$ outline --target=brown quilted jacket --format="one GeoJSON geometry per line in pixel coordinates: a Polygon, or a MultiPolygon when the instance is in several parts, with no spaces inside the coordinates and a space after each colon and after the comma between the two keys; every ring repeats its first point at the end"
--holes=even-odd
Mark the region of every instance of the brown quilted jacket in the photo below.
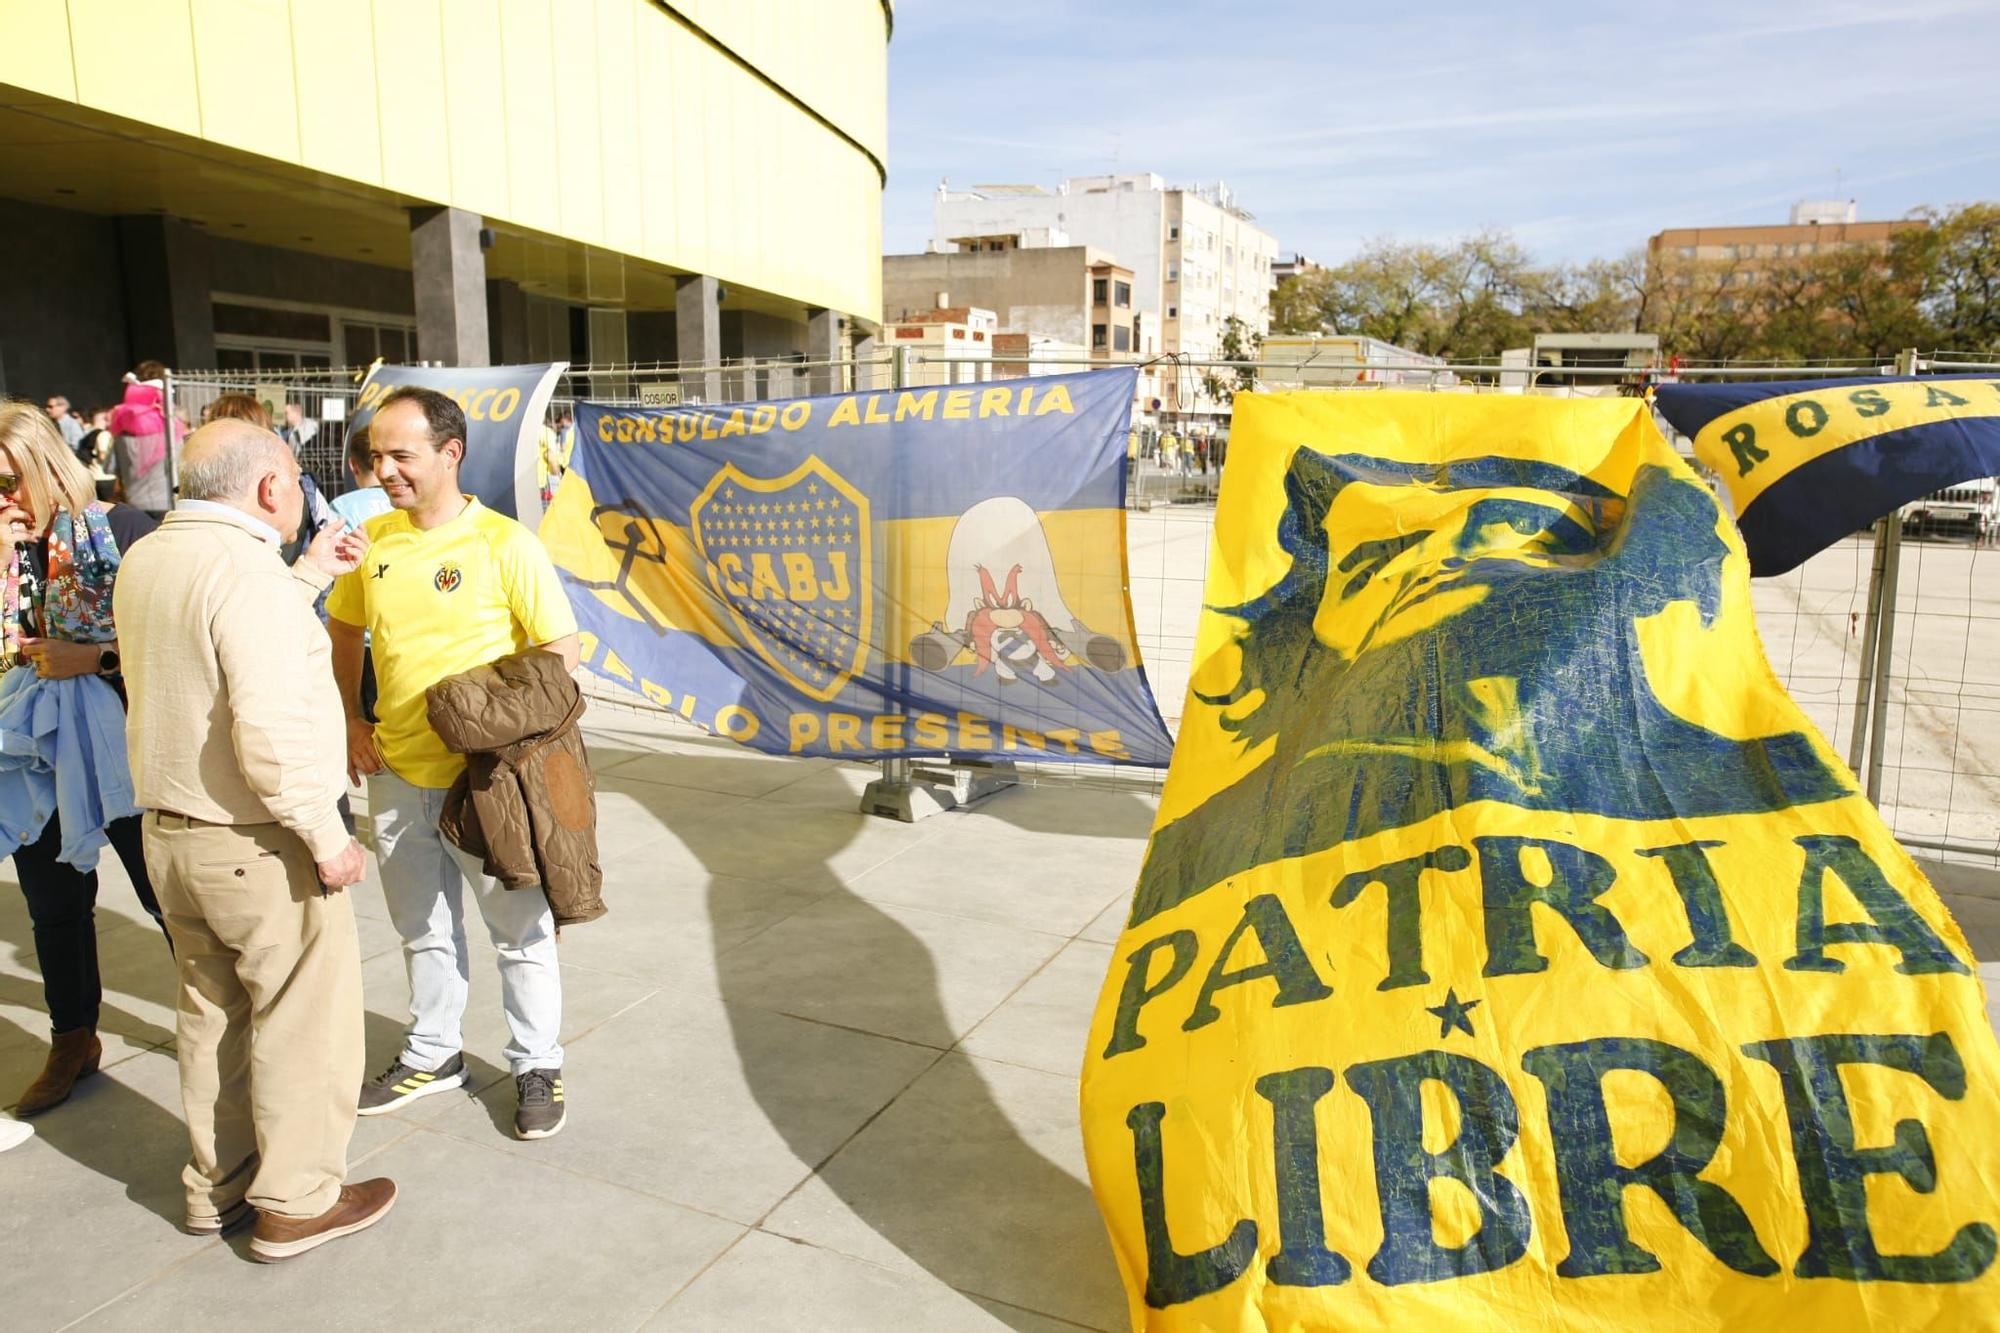
{"type": "Polygon", "coordinates": [[[438,827],[454,845],[483,861],[484,869],[510,889],[542,888],[558,926],[590,921],[604,914],[595,836],[594,786],[579,726],[585,700],[557,654],[530,649],[438,681],[425,695],[430,725],[451,750],[468,756],[468,769],[449,790],[438,827]]]}

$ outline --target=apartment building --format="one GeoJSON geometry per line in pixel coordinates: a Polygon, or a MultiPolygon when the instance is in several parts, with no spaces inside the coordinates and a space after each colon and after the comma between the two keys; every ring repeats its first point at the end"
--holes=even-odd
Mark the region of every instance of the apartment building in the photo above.
{"type": "MultiPolygon", "coordinates": [[[[997,377],[1047,372],[1066,349],[1075,349],[1069,371],[1085,370],[1084,359],[1111,364],[1160,353],[1159,320],[1138,309],[1136,273],[1096,246],[1069,244],[1067,234],[1055,228],[1034,228],[1016,232],[951,237],[947,251],[884,257],[882,283],[885,319],[932,318],[937,310],[971,306],[994,311],[999,329],[1017,354],[1004,360],[995,351],[993,373],[997,377]]],[[[1143,368],[1135,392],[1134,410],[1142,420],[1149,420],[1160,392],[1156,371],[1143,368]]]]}
{"type": "Polygon", "coordinates": [[[1833,251],[1863,248],[1886,254],[1898,233],[1928,228],[1926,220],[1859,221],[1857,203],[1850,201],[1803,201],[1793,206],[1786,224],[1667,229],[1650,237],[1647,247],[1648,282],[1688,285],[1704,274],[1720,275],[1726,270],[1729,285],[1743,289],[1741,296],[1724,296],[1723,301],[1750,304],[1753,293],[1784,265],[1833,251]]]}
{"type": "MultiPolygon", "coordinates": [[[[1271,265],[1280,252],[1276,237],[1259,226],[1224,184],[1170,188],[1157,173],[1070,177],[1054,189],[1032,184],[984,185],[957,191],[941,182],[933,203],[933,248],[975,239],[983,247],[1000,238],[1058,232],[1073,242],[1105,251],[1132,274],[1132,313],[1158,321],[1159,350],[1200,360],[1217,356],[1228,320],[1235,317],[1257,336],[1269,331],[1271,265]]],[[[1199,393],[1198,376],[1175,376],[1162,383],[1162,411],[1217,416],[1228,409],[1199,393]]],[[[1115,356],[1119,306],[1104,306],[1105,335],[1115,356]]]]}
{"type": "Polygon", "coordinates": [[[922,354],[911,359],[904,382],[906,387],[971,383],[991,378],[995,339],[999,325],[995,310],[962,305],[915,311],[886,321],[881,334],[884,347],[913,349],[922,354]]]}

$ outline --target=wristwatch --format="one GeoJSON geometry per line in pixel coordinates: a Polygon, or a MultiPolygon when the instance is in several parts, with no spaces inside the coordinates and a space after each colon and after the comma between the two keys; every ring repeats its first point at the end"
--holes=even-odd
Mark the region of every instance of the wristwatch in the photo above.
{"type": "Polygon", "coordinates": [[[118,673],[120,665],[120,655],[112,648],[106,647],[101,649],[98,658],[98,675],[112,675],[118,673]]]}

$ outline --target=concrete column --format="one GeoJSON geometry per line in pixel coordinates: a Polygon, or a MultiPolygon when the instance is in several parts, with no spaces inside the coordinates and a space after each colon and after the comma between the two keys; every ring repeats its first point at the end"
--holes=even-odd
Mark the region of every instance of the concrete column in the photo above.
{"type": "Polygon", "coordinates": [[[876,364],[873,360],[880,354],[881,348],[876,336],[872,334],[861,334],[854,339],[852,353],[855,364],[855,390],[893,388],[893,367],[886,363],[876,364]]]}
{"type": "MultiPolygon", "coordinates": [[[[839,314],[832,310],[814,307],[807,310],[806,361],[819,363],[830,362],[839,354],[839,314]]],[[[809,393],[817,396],[845,391],[838,366],[815,365],[809,368],[809,393]]]]}
{"type": "Polygon", "coordinates": [[[712,275],[694,274],[677,278],[675,312],[677,361],[684,367],[697,366],[702,369],[681,375],[684,393],[698,395],[704,403],[718,402],[721,396],[721,377],[717,368],[721,359],[720,283],[712,275]]]}
{"type": "Polygon", "coordinates": [[[205,230],[163,215],[135,215],[116,219],[120,262],[123,272],[129,352],[128,365],[155,358],[177,370],[213,367],[215,359],[210,240],[205,230]]]}
{"type": "Polygon", "coordinates": [[[526,296],[518,284],[508,280],[493,279],[486,282],[486,299],[490,322],[488,345],[491,364],[501,365],[526,363],[535,359],[530,352],[530,337],[526,296]]]}
{"type": "Polygon", "coordinates": [[[431,207],[410,209],[413,280],[420,358],[451,366],[476,367],[490,364],[484,256],[480,248],[481,217],[457,208],[431,207]]]}

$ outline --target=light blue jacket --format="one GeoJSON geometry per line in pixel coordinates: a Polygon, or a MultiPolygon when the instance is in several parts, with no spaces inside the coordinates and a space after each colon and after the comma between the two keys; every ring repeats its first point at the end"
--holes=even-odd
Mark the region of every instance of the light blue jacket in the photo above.
{"type": "Polygon", "coordinates": [[[62,844],[58,859],[82,871],[92,871],[107,840],[106,824],[138,813],[125,745],[125,711],[114,687],[95,675],[48,681],[26,666],[0,673],[0,835],[8,849],[28,844],[41,837],[52,814],[60,817],[62,844]]]}

